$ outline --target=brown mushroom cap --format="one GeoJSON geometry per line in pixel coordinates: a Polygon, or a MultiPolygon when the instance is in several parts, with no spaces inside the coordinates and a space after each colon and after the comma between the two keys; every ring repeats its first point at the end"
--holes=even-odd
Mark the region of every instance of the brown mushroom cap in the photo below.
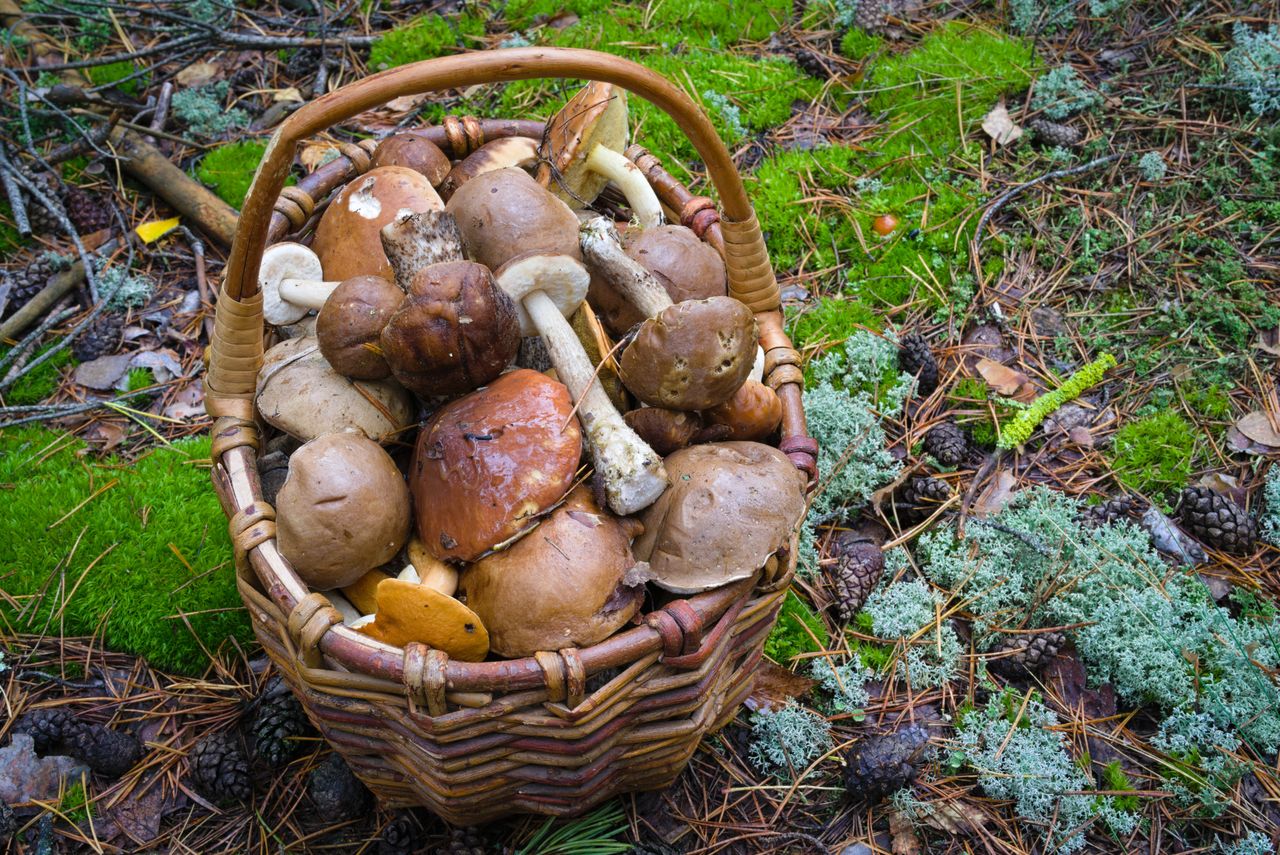
{"type": "Polygon", "coordinates": [[[375,568],[369,571],[355,581],[342,587],[342,593],[351,604],[363,615],[371,614],[376,611],[376,591],[380,582],[391,577],[384,570],[375,568]]]}
{"type": "Polygon", "coordinates": [[[477,388],[495,379],[515,357],[520,345],[520,325],[514,303],[496,284],[492,273],[483,265],[468,261],[437,263],[418,271],[411,281],[408,294],[381,332],[381,346],[391,370],[401,384],[422,396],[458,395],[477,388]]]}
{"type": "Polygon", "coordinates": [[[724,425],[728,429],[727,440],[760,441],[771,435],[777,428],[781,421],[783,413],[780,399],[772,388],[758,381],[747,379],[728,401],[708,410],[703,414],[710,425],[724,425]]]}
{"type": "Polygon", "coordinates": [[[379,339],[383,328],[404,299],[404,293],[388,280],[374,276],[361,276],[343,281],[330,295],[317,315],[316,334],[321,352],[337,373],[356,379],[375,380],[390,376],[391,370],[383,355],[379,339]]]}
{"type": "Polygon", "coordinates": [[[484,624],[472,610],[458,600],[426,586],[396,579],[388,579],[379,583],[376,594],[377,608],[375,620],[358,628],[358,632],[395,647],[402,647],[411,642],[417,642],[445,652],[453,659],[471,662],[483,661],[489,650],[489,636],[484,624]]]}
{"type": "Polygon", "coordinates": [[[313,588],[325,590],[352,584],[370,570],[390,560],[404,545],[410,530],[409,493],[403,477],[388,454],[374,442],[355,433],[336,433],[323,435],[303,445],[291,457],[288,477],[277,498],[277,544],[281,554],[292,564],[299,577],[313,588]]]}
{"type": "Polygon", "coordinates": [[[443,209],[443,204],[434,188],[423,175],[407,167],[385,166],[368,172],[352,180],[334,197],[317,225],[312,248],[320,258],[326,279],[335,282],[362,275],[374,275],[393,280],[394,273],[382,247],[380,230],[404,210],[419,212],[443,209]]]}
{"type": "Polygon", "coordinates": [[[701,419],[696,412],[666,409],[658,407],[644,407],[626,412],[624,418],[628,425],[661,456],[665,457],[682,448],[686,448],[702,428],[701,419]]]}
{"type": "Polygon", "coordinates": [[[731,442],[692,446],[672,454],[663,461],[673,484],[643,515],[644,531],[636,540],[632,548],[636,559],[649,562],[649,577],[661,587],[679,593],[696,593],[751,576],[779,549],[786,546],[805,509],[805,480],[788,458],[775,448],[752,442],[731,442]]]}
{"type": "Polygon", "coordinates": [[[537,172],[538,183],[546,187],[557,197],[576,208],[590,205],[603,190],[610,179],[587,168],[586,159],[596,145],[601,144],[620,152],[625,148],[627,136],[626,90],[607,82],[593,81],[584,86],[548,123],[540,151],[543,160],[537,172]]]}
{"type": "Polygon", "coordinates": [[[628,390],[647,405],[674,409],[705,410],[727,401],[750,375],[759,336],[752,311],[742,303],[730,297],[713,297],[674,304],[643,324],[619,361],[621,377],[628,390]]]}
{"type": "Polygon", "coordinates": [[[434,186],[439,186],[451,169],[450,161],[438,147],[423,136],[412,133],[398,133],[383,139],[376,147],[370,161],[372,168],[391,166],[404,167],[419,173],[434,186]]]}
{"type": "Polygon", "coordinates": [[[576,260],[581,259],[578,237],[578,218],[569,207],[546,191],[524,171],[516,168],[504,168],[480,175],[466,182],[450,197],[446,210],[454,216],[462,236],[465,252],[469,258],[495,270],[514,257],[529,252],[568,256],[576,260]]]}
{"type": "MultiPolygon", "coordinates": [[[[628,230],[625,234],[626,254],[636,260],[656,278],[670,296],[673,303],[727,295],[726,269],[723,260],[713,248],[699,239],[693,231],[683,226],[664,225],[648,229],[628,230]]],[[[639,310],[598,277],[594,277],[587,298],[610,331],[620,336],[646,319],[639,310]]]]}
{"type": "Polygon", "coordinates": [[[514,167],[527,168],[538,160],[538,141],[528,137],[514,136],[499,138],[486,142],[454,166],[437,188],[442,198],[447,202],[458,188],[470,180],[482,174],[504,168],[514,167]]]}
{"type": "Polygon", "coordinates": [[[594,644],[604,639],[628,622],[640,608],[644,585],[629,584],[625,576],[635,563],[628,543],[638,528],[636,521],[613,516],[597,508],[587,488],[580,486],[530,534],[503,551],[496,552],[466,568],[459,583],[468,603],[489,629],[491,649],[504,656],[513,657],[594,644]]]}
{"type": "Polygon", "coordinates": [[[490,385],[446,405],[435,414],[420,432],[410,469],[410,483],[415,502],[417,532],[425,545],[437,558],[471,561],[535,524],[537,519],[565,495],[575,476],[582,451],[582,435],[567,388],[535,371],[518,369],[500,376],[490,385]]]}

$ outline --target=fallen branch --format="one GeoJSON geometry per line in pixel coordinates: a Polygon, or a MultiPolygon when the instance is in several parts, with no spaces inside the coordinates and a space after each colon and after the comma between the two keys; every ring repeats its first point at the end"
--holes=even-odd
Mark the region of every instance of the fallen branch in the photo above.
{"type": "Polygon", "coordinates": [[[978,223],[974,238],[974,257],[976,263],[976,249],[983,243],[985,228],[997,212],[1010,200],[1026,190],[1048,181],[1080,174],[1119,159],[1121,155],[1117,153],[1104,156],[1078,166],[1052,171],[1009,189],[996,198],[990,206],[985,210],[978,223]]]}
{"type": "Polygon", "coordinates": [[[0,429],[7,428],[38,421],[86,412],[103,407],[111,407],[138,396],[150,394],[150,390],[135,390],[113,398],[77,404],[55,404],[0,407],[0,429]],[[3,419],[7,416],[14,416],[17,418],[3,419]]]}

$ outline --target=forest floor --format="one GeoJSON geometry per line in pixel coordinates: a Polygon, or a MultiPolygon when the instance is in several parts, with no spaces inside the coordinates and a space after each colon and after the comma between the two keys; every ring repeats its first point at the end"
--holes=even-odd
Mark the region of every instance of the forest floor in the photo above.
{"type": "MultiPolygon", "coordinates": [[[[94,273],[0,342],[0,799],[14,803],[17,829],[7,851],[462,852],[463,836],[422,812],[360,811],[340,820],[316,807],[313,774],[331,754],[314,734],[302,734],[275,765],[255,757],[248,803],[214,805],[188,783],[186,752],[200,735],[249,728],[272,677],[235,593],[227,529],[211,488],[201,379],[213,302],[228,248],[120,169],[107,129],[136,127],[168,159],[238,209],[272,128],[305,100],[379,69],[458,51],[532,44],[598,48],[642,61],[680,84],[711,116],[745,177],[779,275],[791,336],[806,360],[806,411],[822,447],[822,478],[803,531],[799,572],[753,697],[731,726],[705,742],[671,790],[624,798],[573,824],[522,818],[474,830],[480,851],[709,853],[1018,852],[1274,852],[1280,832],[1280,392],[1280,15],[1271,3],[1118,0],[852,0],[399,2],[31,0],[20,13],[58,48],[52,55],[15,29],[0,32],[0,174],[22,178],[32,235],[0,192],[0,323],[82,257],[94,273]],[[119,778],[60,765],[11,740],[24,714],[59,706],[145,741],[145,759],[119,778]],[[36,195],[60,198],[65,216],[44,216],[36,195]]],[[[311,140],[297,154],[298,176],[328,161],[339,144],[457,115],[546,118],[576,89],[574,81],[517,83],[397,100],[311,140]]],[[[634,99],[632,134],[696,192],[713,193],[675,123],[634,99]]]]}

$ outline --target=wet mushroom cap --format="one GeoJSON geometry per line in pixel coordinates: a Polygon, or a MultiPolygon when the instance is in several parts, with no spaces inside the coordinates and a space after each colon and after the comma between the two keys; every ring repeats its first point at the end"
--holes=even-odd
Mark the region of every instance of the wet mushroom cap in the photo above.
{"type": "Polygon", "coordinates": [[[405,387],[424,397],[456,395],[471,391],[495,379],[516,356],[520,343],[520,327],[515,304],[495,283],[493,275],[484,265],[468,261],[437,263],[418,271],[411,281],[408,293],[381,332],[381,346],[392,373],[405,387]]]}
{"type": "Polygon", "coordinates": [[[608,183],[608,177],[592,171],[587,166],[587,158],[595,145],[602,144],[619,151],[625,147],[627,136],[627,111],[625,90],[607,82],[593,81],[584,86],[548,123],[540,152],[544,159],[537,172],[537,181],[572,207],[583,207],[592,203],[608,183]]]}
{"type": "Polygon", "coordinates": [[[725,438],[730,440],[761,441],[770,436],[779,426],[783,413],[781,402],[775,391],[761,382],[749,379],[727,401],[703,413],[710,425],[723,425],[728,430],[725,438]]]}
{"type": "Polygon", "coordinates": [[[489,651],[489,635],[482,621],[470,608],[452,597],[421,584],[394,579],[388,579],[379,583],[376,594],[377,610],[373,621],[360,627],[357,631],[377,640],[395,647],[403,647],[413,641],[445,652],[450,658],[470,662],[482,661],[489,651]]]}
{"type": "Polygon", "coordinates": [[[673,410],[657,407],[642,407],[625,413],[624,418],[628,425],[661,456],[665,457],[682,448],[686,448],[702,428],[702,420],[696,412],[673,410]]]}
{"type": "Polygon", "coordinates": [[[636,560],[649,562],[649,578],[663,588],[678,593],[692,594],[752,576],[777,551],[787,545],[805,509],[805,478],[782,452],[769,446],[751,442],[730,442],[690,446],[667,457],[664,463],[673,485],[640,517],[645,529],[632,545],[636,560]]]}
{"type": "MultiPolygon", "coordinates": [[[[624,242],[626,254],[636,260],[651,273],[664,288],[674,303],[727,295],[726,269],[723,260],[713,248],[699,239],[691,229],[675,225],[663,225],[654,228],[628,231],[624,242]]],[[[598,277],[593,277],[588,299],[610,331],[620,336],[646,319],[641,312],[598,277]]]]}
{"type": "Polygon", "coordinates": [[[288,477],[277,498],[277,547],[305,583],[320,591],[353,584],[369,571],[387,562],[404,546],[410,531],[409,493],[402,476],[388,454],[373,441],[354,433],[331,433],[306,443],[291,456],[288,477]]]}
{"type": "Polygon", "coordinates": [[[628,584],[627,573],[636,564],[628,543],[640,526],[633,520],[616,517],[596,507],[588,489],[580,486],[528,536],[466,568],[459,583],[468,603],[489,629],[491,649],[506,657],[523,657],[539,652],[589,646],[607,638],[637,614],[643,598],[643,584],[628,584]]]}
{"type": "Polygon", "coordinates": [[[453,167],[437,188],[442,198],[447,202],[458,188],[472,179],[482,174],[504,168],[529,166],[536,162],[538,157],[538,141],[528,137],[513,136],[495,139],[485,143],[453,167]]]}
{"type": "Polygon", "coordinates": [[[342,593],[345,597],[362,615],[371,614],[376,611],[376,589],[380,582],[391,577],[382,569],[375,568],[369,571],[352,583],[342,586],[342,593]]]}
{"type": "Polygon", "coordinates": [[[561,384],[529,369],[518,369],[499,376],[492,384],[441,407],[420,431],[410,468],[410,484],[415,503],[417,532],[425,547],[439,559],[471,561],[530,527],[569,491],[582,455],[582,435],[568,390],[561,384]]]}
{"type": "Polygon", "coordinates": [[[450,161],[440,148],[423,136],[412,133],[398,133],[383,139],[376,147],[370,161],[372,168],[395,166],[411,169],[426,178],[431,185],[439,186],[451,169],[450,161]]]}
{"type": "Polygon", "coordinates": [[[326,279],[337,281],[363,275],[374,275],[393,280],[394,274],[381,243],[380,230],[402,211],[421,212],[443,209],[443,203],[427,178],[412,169],[398,166],[386,166],[372,170],[352,180],[333,198],[317,225],[312,247],[321,260],[326,279]]]}
{"type": "Polygon", "coordinates": [[[533,251],[581,259],[578,237],[578,218],[569,207],[549,193],[524,171],[516,168],[505,168],[482,174],[466,182],[450,197],[446,210],[456,218],[467,257],[495,270],[517,255],[533,251]]]}
{"type": "Polygon", "coordinates": [[[380,338],[383,328],[404,299],[404,293],[388,280],[374,276],[361,276],[343,281],[328,298],[318,314],[316,325],[316,334],[321,352],[337,372],[353,379],[377,380],[389,376],[391,371],[381,351],[380,338]]]}
{"type": "Polygon", "coordinates": [[[650,406],[703,411],[727,401],[750,375],[756,351],[757,327],[751,309],[729,296],[676,303],[643,324],[620,358],[620,372],[624,385],[639,399],[650,406]]]}

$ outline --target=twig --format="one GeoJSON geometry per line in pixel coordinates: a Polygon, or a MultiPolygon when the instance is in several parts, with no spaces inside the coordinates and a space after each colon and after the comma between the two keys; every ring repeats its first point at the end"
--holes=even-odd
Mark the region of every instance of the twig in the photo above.
{"type": "Polygon", "coordinates": [[[15,226],[21,236],[28,237],[32,232],[24,201],[19,186],[8,169],[0,168],[0,183],[2,183],[9,202],[15,226]]]}
{"type": "MultiPolygon", "coordinates": [[[[0,359],[0,370],[8,368],[10,364],[14,364],[14,368],[8,373],[16,374],[25,363],[25,358],[51,328],[77,311],[74,307],[67,307],[51,315],[32,332],[21,340],[0,359]]],[[[11,382],[6,378],[6,383],[11,382]]]]}
{"type": "Polygon", "coordinates": [[[17,426],[23,424],[85,412],[100,408],[118,404],[138,396],[150,394],[150,390],[136,390],[131,392],[127,392],[115,398],[70,405],[51,404],[47,405],[30,405],[7,407],[0,407],[0,418],[12,415],[18,418],[0,420],[0,429],[17,426]]]}
{"type": "Polygon", "coordinates": [[[1077,175],[1117,160],[1122,156],[1118,152],[1098,158],[1087,163],[1046,173],[1036,178],[1013,187],[998,196],[984,212],[979,221],[974,235],[975,248],[980,247],[984,239],[985,228],[995,214],[1010,200],[1026,190],[1050,180],[1077,175]]]}

